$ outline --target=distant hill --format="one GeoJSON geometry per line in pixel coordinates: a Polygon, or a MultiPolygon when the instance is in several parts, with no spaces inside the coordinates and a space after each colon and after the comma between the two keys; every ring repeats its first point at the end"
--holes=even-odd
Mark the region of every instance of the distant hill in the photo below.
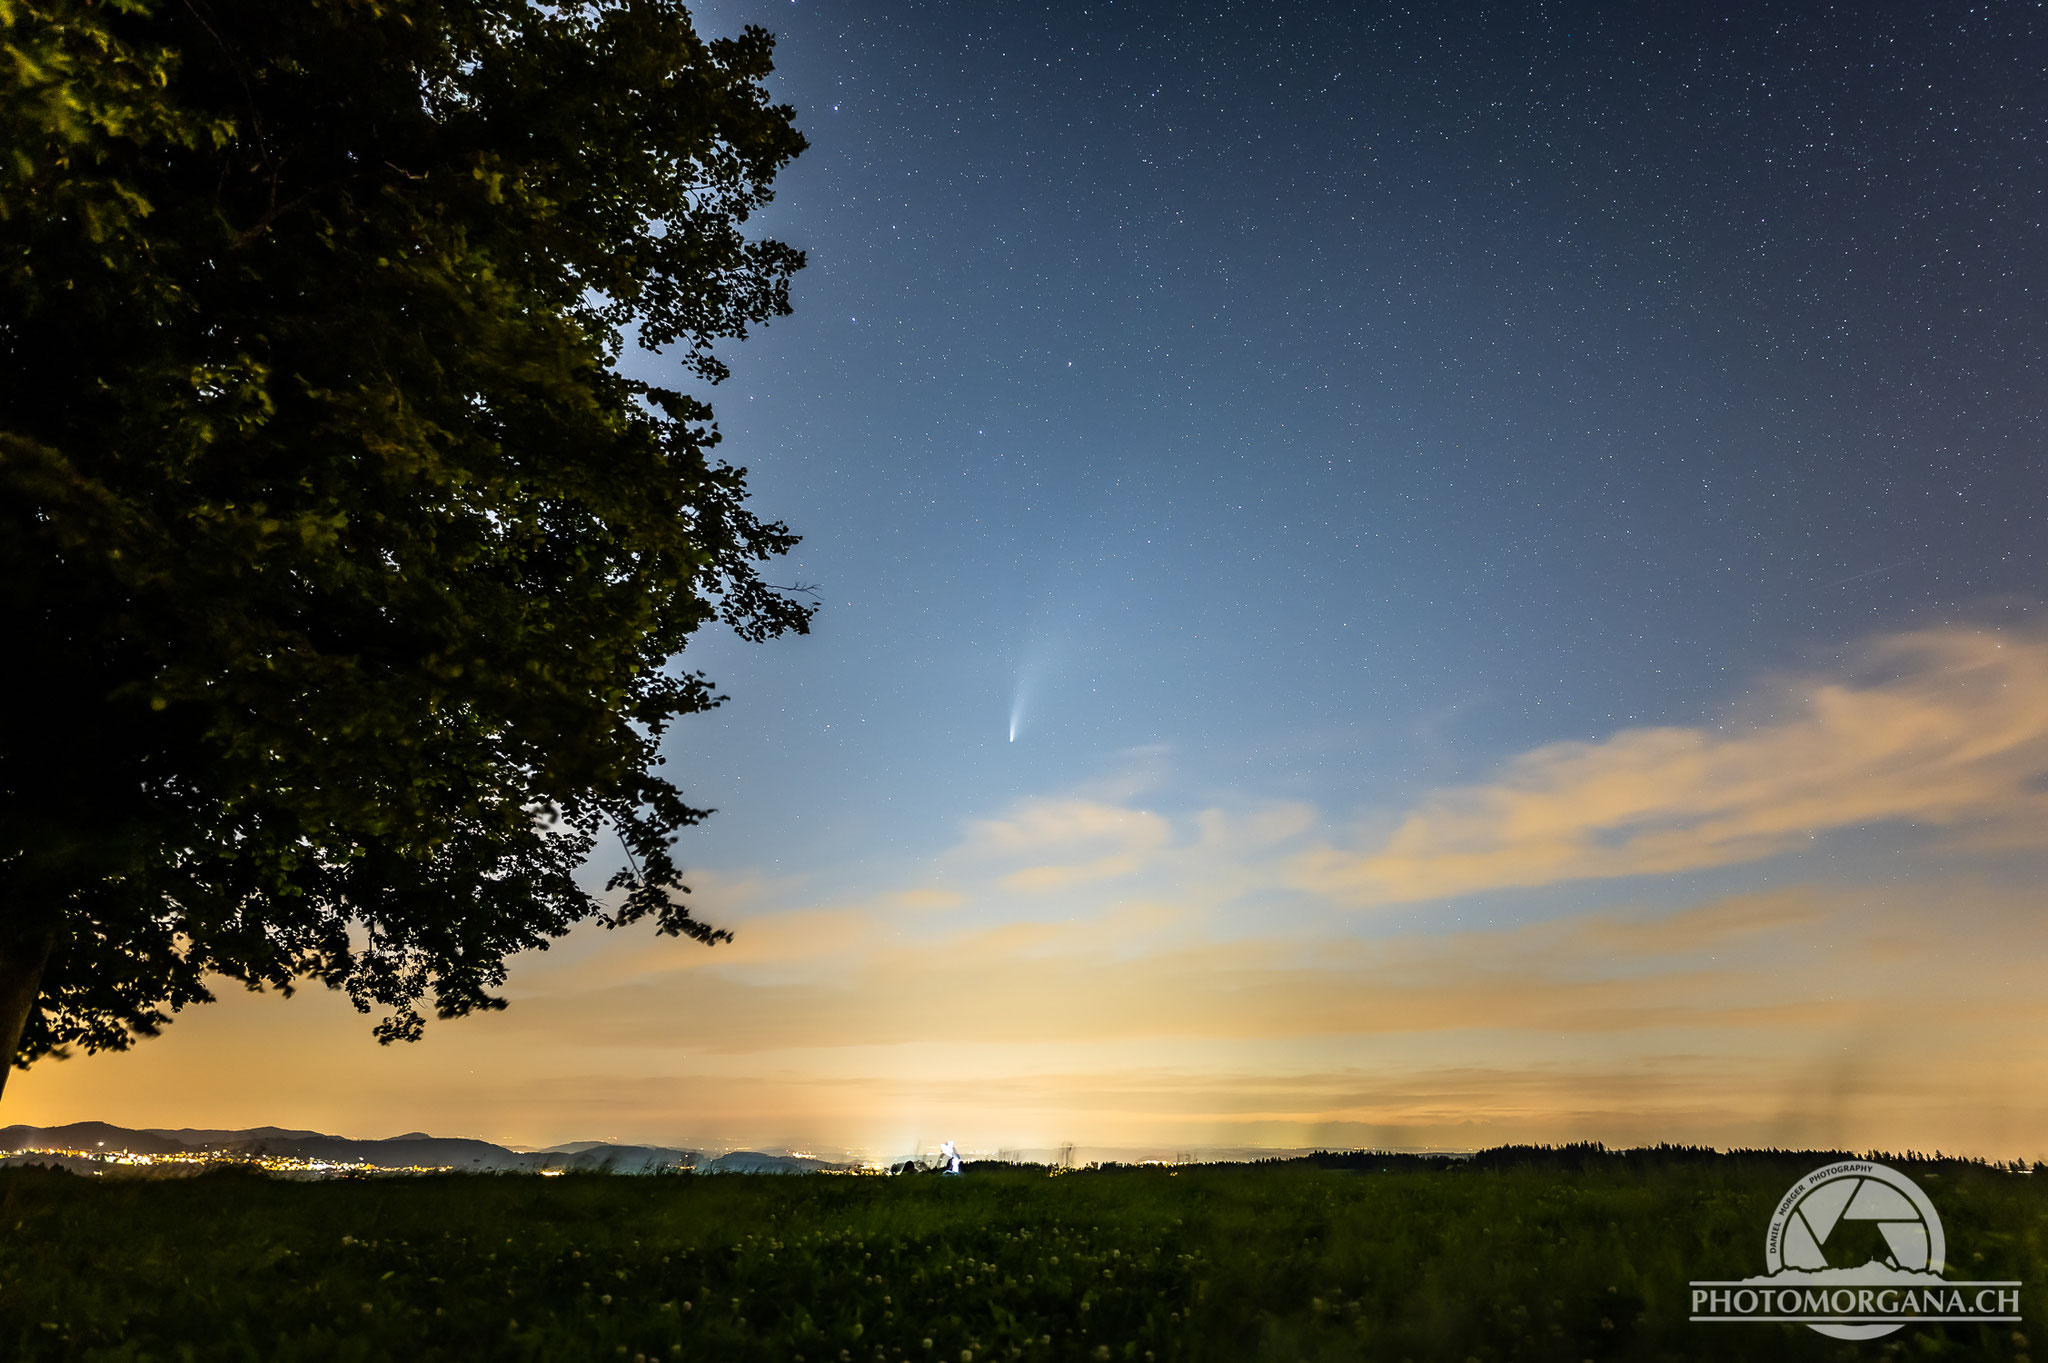
{"type": "Polygon", "coordinates": [[[74,1150],[90,1152],[99,1149],[142,1154],[175,1154],[195,1148],[169,1136],[147,1131],[137,1131],[98,1122],[83,1122],[48,1128],[13,1126],[0,1129],[0,1152],[34,1148],[74,1150]]]}
{"type": "Polygon", "coordinates": [[[848,1166],[801,1156],[775,1155],[752,1151],[733,1151],[696,1166],[699,1173],[761,1173],[784,1174],[844,1169],[848,1166]]]}
{"type": "Polygon", "coordinates": [[[698,1167],[702,1162],[699,1154],[656,1147],[595,1144],[574,1152],[544,1152],[547,1157],[557,1162],[549,1166],[582,1171],[596,1171],[620,1173],[646,1173],[681,1167],[698,1167]]]}
{"type": "Polygon", "coordinates": [[[250,1139],[296,1138],[315,1138],[322,1134],[308,1130],[294,1130],[272,1127],[260,1127],[243,1130],[191,1129],[147,1129],[148,1134],[165,1137],[182,1143],[188,1147],[202,1149],[227,1148],[247,1143],[250,1139]]]}
{"type": "Polygon", "coordinates": [[[121,1152],[152,1155],[208,1152],[273,1156],[397,1169],[445,1167],[468,1171],[534,1172],[553,1169],[640,1173],[698,1165],[698,1152],[675,1148],[581,1142],[547,1151],[519,1152],[486,1141],[464,1138],[440,1138],[419,1131],[383,1140],[361,1140],[272,1127],[237,1130],[191,1129],[127,1129],[97,1121],[43,1128],[19,1125],[0,1128],[0,1154],[29,1149],[121,1152]]]}

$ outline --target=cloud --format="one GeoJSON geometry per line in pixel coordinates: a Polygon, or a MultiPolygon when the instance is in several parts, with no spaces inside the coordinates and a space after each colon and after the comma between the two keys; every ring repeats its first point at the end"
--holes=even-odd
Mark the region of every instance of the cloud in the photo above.
{"type": "Polygon", "coordinates": [[[935,1043],[1040,1049],[1168,1044],[1195,1048],[1508,1033],[1542,1037],[1562,1049],[1571,1037],[1637,1046],[1647,1033],[1763,1032],[1797,1052],[1815,1035],[1898,1007],[1940,1027],[2044,1016],[2032,978],[2048,942],[2029,895],[1986,887],[1942,886],[1943,914],[1929,915],[1927,886],[1877,892],[1811,885],[1723,896],[1679,910],[1590,913],[1511,927],[1373,938],[1221,940],[1189,927],[1171,904],[1137,901],[1095,918],[957,926],[948,932],[890,934],[857,911],[799,915],[759,953],[700,953],[700,963],[605,984],[549,979],[541,962],[501,1027],[607,1049],[689,1047],[713,1030],[728,1056],[800,1050],[808,1054],[935,1043]],[[1988,942],[2001,944],[1997,958],[1981,959],[1988,942]]]}
{"type": "Polygon", "coordinates": [[[1003,818],[972,823],[963,851],[966,857],[984,861],[1025,860],[1002,877],[1001,886],[1012,891],[1039,891],[1129,875],[1142,869],[1172,841],[1172,829],[1163,817],[1147,811],[1083,799],[1024,801],[1003,818]]]}
{"type": "Polygon", "coordinates": [[[1674,912],[1640,908],[1447,934],[1418,931],[1385,938],[1219,942],[1200,933],[1159,933],[1158,908],[1054,924],[1009,924],[891,946],[831,982],[728,978],[607,1000],[604,1021],[574,1004],[492,1022],[552,1035],[579,1034],[606,1051],[662,1049],[717,1027],[726,1075],[807,1075],[806,1082],[859,1087],[875,1111],[956,1112],[1016,1143],[1053,1125],[1084,1139],[1304,1143],[1318,1139],[1402,1143],[1566,1138],[1962,1142],[1991,1153],[2035,1149],[2027,1122],[2048,1111],[2027,1087],[2048,1072],[2048,1007],[2036,985],[2048,938],[2031,890],[1949,880],[1869,889],[1818,884],[1717,897],[1674,912]]]}
{"type": "Polygon", "coordinates": [[[959,907],[966,902],[965,896],[956,891],[933,888],[920,888],[898,892],[895,896],[895,902],[906,909],[941,910],[959,907]]]}
{"type": "Polygon", "coordinates": [[[1200,833],[1200,846],[1206,851],[1230,855],[1242,855],[1266,850],[1306,833],[1317,820],[1314,806],[1299,802],[1275,802],[1240,811],[1211,808],[1202,812],[1196,820],[1200,833]]]}
{"type": "Polygon", "coordinates": [[[22,1121],[99,1116],[136,1125],[202,1124],[199,1119],[396,1130],[424,1125],[542,1143],[606,1133],[666,1141],[719,1132],[741,1141],[889,1144],[943,1129],[986,1143],[1449,1144],[1576,1138],[1920,1145],[2034,1156],[2048,1111],[2048,1004],[2037,987],[2048,938],[2035,889],[1950,879],[1870,888],[1821,884],[1723,896],[1672,913],[1639,907],[1501,928],[1375,938],[1222,942],[1181,929],[1169,906],[1143,902],[1094,918],[888,935],[869,907],[794,915],[757,957],[722,950],[684,959],[611,934],[592,937],[609,952],[673,964],[599,983],[546,957],[528,960],[511,1010],[434,1029],[418,1048],[375,1048],[344,1001],[315,989],[290,1002],[232,992],[135,1053],[39,1067],[9,1084],[22,1121]]]}
{"type": "Polygon", "coordinates": [[[2048,643],[2026,637],[1955,629],[1892,636],[1866,647],[1848,676],[1804,678],[1780,691],[1781,714],[1732,728],[1668,727],[1626,730],[1600,742],[1552,744],[1515,757],[1491,782],[1437,792],[1408,814],[1382,846],[1360,853],[1324,844],[1298,858],[1292,878],[1304,888],[1361,902],[1403,902],[1583,879],[1673,873],[1754,861],[1798,848],[1822,832],[1894,822],[2001,831],[2008,840],[2038,833],[2048,802],[2039,778],[2048,768],[2048,643]]]}

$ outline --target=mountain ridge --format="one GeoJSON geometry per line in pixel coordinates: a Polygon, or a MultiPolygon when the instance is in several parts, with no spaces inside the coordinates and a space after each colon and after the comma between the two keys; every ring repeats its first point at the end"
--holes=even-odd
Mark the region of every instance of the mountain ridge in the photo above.
{"type": "Polygon", "coordinates": [[[436,1137],[420,1131],[383,1139],[360,1139],[269,1126],[243,1129],[156,1128],[134,1129],[90,1121],[43,1127],[22,1124],[0,1127],[0,1154],[30,1150],[121,1153],[152,1156],[202,1154],[264,1156],[361,1165],[381,1169],[446,1168],[484,1172],[531,1172],[580,1170],[640,1173],[697,1166],[703,1160],[700,1152],[683,1148],[594,1142],[572,1142],[578,1148],[524,1152],[472,1137],[436,1137]]]}

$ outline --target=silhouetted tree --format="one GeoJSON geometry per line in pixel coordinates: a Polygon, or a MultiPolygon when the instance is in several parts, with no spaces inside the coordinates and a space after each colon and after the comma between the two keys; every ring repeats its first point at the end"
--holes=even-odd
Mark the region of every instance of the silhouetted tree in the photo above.
{"type": "Polygon", "coordinates": [[[626,328],[647,349],[676,348],[700,381],[725,376],[711,344],[783,313],[800,252],[741,230],[805,140],[763,91],[774,40],[762,30],[707,43],[673,0],[0,0],[0,637],[12,662],[0,755],[0,1056],[20,1065],[60,1047],[120,1048],[207,994],[209,975],[283,989],[309,977],[346,991],[385,1041],[417,1037],[426,1000],[444,1017],[498,1006],[505,959],[595,915],[712,942],[728,935],[691,917],[670,851],[674,833],[704,816],[654,770],[663,726],[720,698],[672,659],[701,625],[719,618],[749,640],[807,628],[811,608],[765,585],[754,567],[796,540],[747,509],[744,471],[716,462],[708,407],[614,372],[626,328]],[[573,878],[603,834],[625,850],[609,912],[573,878]]]}

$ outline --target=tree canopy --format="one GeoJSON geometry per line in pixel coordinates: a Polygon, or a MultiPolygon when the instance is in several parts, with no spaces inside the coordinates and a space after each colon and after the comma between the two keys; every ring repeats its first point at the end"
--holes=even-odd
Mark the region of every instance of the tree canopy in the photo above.
{"type": "Polygon", "coordinates": [[[808,627],[809,607],[762,582],[757,566],[797,541],[748,509],[745,471],[715,460],[711,410],[697,399],[617,372],[627,342],[671,353],[703,385],[726,375],[712,345],[786,312],[801,252],[743,230],[805,140],[764,91],[774,40],[760,29],[707,42],[675,0],[0,0],[0,638],[16,663],[0,748],[0,1045],[17,1066],[62,1047],[117,1048],[154,1031],[222,976],[260,989],[312,978],[346,991],[386,1041],[418,1037],[427,1005],[445,1017],[498,1006],[505,959],[594,916],[712,942],[728,935],[691,915],[671,845],[705,814],[657,769],[664,726],[721,698],[674,660],[696,629],[718,620],[752,641],[808,627]],[[603,898],[578,885],[578,870],[616,836],[623,865],[603,898]]]}

